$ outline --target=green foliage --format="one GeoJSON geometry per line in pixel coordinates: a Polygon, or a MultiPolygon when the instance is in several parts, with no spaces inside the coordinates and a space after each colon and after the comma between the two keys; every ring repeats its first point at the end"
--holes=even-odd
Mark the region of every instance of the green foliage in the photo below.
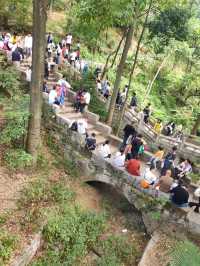
{"type": "Polygon", "coordinates": [[[14,68],[10,67],[9,67],[5,69],[0,69],[0,90],[2,90],[6,95],[13,96],[18,93],[19,93],[19,84],[20,86],[19,79],[19,74],[14,68]]]}
{"type": "Polygon", "coordinates": [[[10,233],[6,232],[6,231],[1,229],[0,232],[0,265],[5,265],[6,261],[10,258],[12,252],[16,246],[17,242],[17,240],[16,236],[15,236],[10,233]]]}
{"type": "Polygon", "coordinates": [[[170,7],[164,10],[155,18],[151,21],[149,25],[150,35],[150,39],[151,39],[155,36],[159,37],[161,44],[161,46],[165,45],[169,45],[168,44],[171,38],[181,41],[186,40],[188,35],[188,23],[190,16],[188,9],[189,8],[180,7],[176,6],[174,7],[170,7]]]}
{"type": "Polygon", "coordinates": [[[101,258],[97,261],[97,265],[99,266],[110,265],[108,266],[121,265],[126,265],[130,263],[134,264],[134,262],[138,255],[138,251],[131,245],[127,237],[125,235],[124,237],[120,236],[110,236],[105,240],[100,242],[99,245],[100,250],[102,250],[102,258],[101,258]]]}
{"type": "Polygon", "coordinates": [[[30,29],[31,20],[32,16],[31,17],[32,7],[32,1],[30,0],[7,0],[9,1],[0,0],[0,4],[1,8],[0,13],[0,17],[2,17],[2,25],[4,25],[4,27],[12,26],[17,30],[25,30],[30,29]]]}
{"type": "Polygon", "coordinates": [[[42,257],[35,261],[32,265],[36,266],[41,265],[77,265],[81,264],[81,259],[85,256],[87,252],[96,242],[104,227],[104,219],[102,216],[89,212],[85,212],[81,211],[77,206],[72,208],[64,208],[61,213],[52,213],[49,218],[48,223],[45,227],[43,231],[44,238],[45,242],[43,257],[42,257]]]}
{"type": "Polygon", "coordinates": [[[13,144],[16,140],[20,140],[23,136],[24,137],[27,132],[27,127],[26,129],[27,121],[27,117],[20,117],[20,116],[16,118],[11,120],[12,119],[8,120],[8,121],[4,129],[2,130],[0,138],[0,143],[3,144],[13,144]]]}
{"type": "Polygon", "coordinates": [[[19,200],[19,204],[20,208],[23,206],[30,206],[33,204],[37,204],[41,202],[50,202],[59,203],[61,204],[65,202],[69,202],[73,200],[75,196],[74,192],[68,189],[62,182],[60,183],[51,183],[43,179],[31,183],[29,186],[22,191],[22,194],[19,200]]]}
{"type": "Polygon", "coordinates": [[[171,254],[172,259],[171,260],[170,266],[188,266],[188,265],[192,266],[196,266],[200,265],[200,251],[198,247],[191,242],[187,241],[182,241],[184,242],[179,242],[175,247],[171,254]]]}
{"type": "Polygon", "coordinates": [[[13,170],[19,170],[27,168],[25,167],[30,167],[32,164],[32,156],[24,151],[25,150],[19,149],[11,149],[7,151],[4,157],[5,159],[5,161],[9,168],[13,170]]]}

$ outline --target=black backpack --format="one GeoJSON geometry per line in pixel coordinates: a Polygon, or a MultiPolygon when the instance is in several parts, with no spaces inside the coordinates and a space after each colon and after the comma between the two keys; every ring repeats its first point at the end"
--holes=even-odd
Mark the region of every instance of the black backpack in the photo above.
{"type": "Polygon", "coordinates": [[[72,131],[77,131],[78,127],[77,122],[73,122],[70,128],[72,131]]]}

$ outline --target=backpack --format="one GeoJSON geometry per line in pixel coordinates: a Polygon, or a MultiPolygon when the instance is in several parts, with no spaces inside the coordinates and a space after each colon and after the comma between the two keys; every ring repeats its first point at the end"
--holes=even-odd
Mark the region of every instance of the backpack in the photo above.
{"type": "Polygon", "coordinates": [[[73,122],[70,128],[72,131],[77,131],[78,127],[78,126],[77,122],[73,122]]]}

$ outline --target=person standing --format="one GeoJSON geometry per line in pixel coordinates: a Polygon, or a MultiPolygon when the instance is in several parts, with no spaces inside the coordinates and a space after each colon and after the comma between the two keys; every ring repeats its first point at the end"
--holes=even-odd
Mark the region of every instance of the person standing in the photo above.
{"type": "Polygon", "coordinates": [[[138,157],[138,155],[141,145],[143,145],[142,139],[142,135],[140,134],[139,133],[137,137],[133,139],[131,144],[132,146],[131,150],[131,154],[132,158],[134,158],[138,157]]]}
{"type": "Polygon", "coordinates": [[[51,33],[49,32],[48,36],[47,37],[47,44],[51,43],[53,41],[53,37],[51,33]]]}
{"type": "Polygon", "coordinates": [[[148,124],[149,123],[149,119],[151,112],[150,108],[151,104],[149,103],[144,109],[143,111],[144,115],[144,120],[145,124],[148,124]]]}
{"type": "Polygon", "coordinates": [[[18,68],[20,67],[21,55],[17,48],[12,52],[12,61],[14,65],[18,68]]]}
{"type": "Polygon", "coordinates": [[[24,45],[26,53],[26,57],[29,58],[32,54],[32,46],[33,40],[31,35],[29,32],[29,34],[25,36],[24,45]]]}
{"type": "Polygon", "coordinates": [[[51,105],[55,103],[57,96],[56,88],[55,85],[51,91],[50,90],[49,97],[49,104],[51,105]]]}
{"type": "Polygon", "coordinates": [[[86,90],[84,88],[83,92],[83,96],[80,101],[80,106],[79,108],[81,113],[83,113],[86,107],[87,106],[89,105],[91,97],[90,93],[86,90]]]}
{"type": "Polygon", "coordinates": [[[70,33],[69,32],[66,36],[66,44],[68,47],[69,52],[70,51],[72,43],[72,34],[70,33]]]}
{"type": "Polygon", "coordinates": [[[135,110],[135,109],[137,106],[137,99],[136,94],[137,93],[133,92],[133,96],[132,96],[130,104],[130,108],[133,110],[135,110]]]}
{"type": "Polygon", "coordinates": [[[124,127],[123,131],[124,133],[122,147],[125,147],[127,143],[128,138],[129,138],[131,135],[133,139],[135,137],[137,133],[135,129],[132,125],[128,124],[124,127]]]}
{"type": "Polygon", "coordinates": [[[154,126],[154,131],[158,134],[156,135],[160,135],[163,128],[162,121],[159,119],[158,119],[154,126]]]}

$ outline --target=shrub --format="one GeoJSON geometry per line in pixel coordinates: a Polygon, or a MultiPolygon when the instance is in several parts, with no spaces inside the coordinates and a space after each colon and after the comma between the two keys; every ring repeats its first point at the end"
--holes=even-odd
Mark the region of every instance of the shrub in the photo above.
{"type": "Polygon", "coordinates": [[[200,265],[200,249],[190,241],[182,241],[177,244],[171,254],[171,259],[170,266],[188,266],[188,265],[192,266],[196,266],[200,265]]]}
{"type": "Polygon", "coordinates": [[[5,263],[10,257],[12,252],[16,246],[17,240],[16,236],[13,235],[9,233],[4,230],[1,229],[0,232],[0,265],[5,265],[5,263]]]}
{"type": "Polygon", "coordinates": [[[4,93],[4,94],[12,97],[13,96],[18,93],[19,93],[19,73],[17,73],[17,71],[10,67],[6,69],[0,69],[0,88],[4,93]]]}
{"type": "Polygon", "coordinates": [[[0,143],[3,144],[15,144],[17,140],[18,142],[20,139],[23,145],[23,139],[25,136],[27,132],[27,127],[29,115],[28,109],[29,101],[29,97],[18,97],[8,102],[4,101],[4,113],[5,117],[7,120],[6,124],[1,132],[0,139],[0,143]]]}
{"type": "Polygon", "coordinates": [[[5,155],[5,160],[9,168],[15,170],[19,170],[23,169],[32,165],[32,156],[24,151],[25,150],[19,149],[11,149],[7,151],[5,155]]]}
{"type": "Polygon", "coordinates": [[[72,208],[65,208],[62,213],[53,213],[49,218],[48,224],[45,227],[43,231],[44,239],[45,241],[44,256],[33,263],[34,266],[39,265],[77,265],[81,262],[81,258],[85,256],[87,252],[94,244],[96,242],[104,227],[104,219],[102,216],[89,212],[85,212],[81,211],[77,206],[72,208]]]}

